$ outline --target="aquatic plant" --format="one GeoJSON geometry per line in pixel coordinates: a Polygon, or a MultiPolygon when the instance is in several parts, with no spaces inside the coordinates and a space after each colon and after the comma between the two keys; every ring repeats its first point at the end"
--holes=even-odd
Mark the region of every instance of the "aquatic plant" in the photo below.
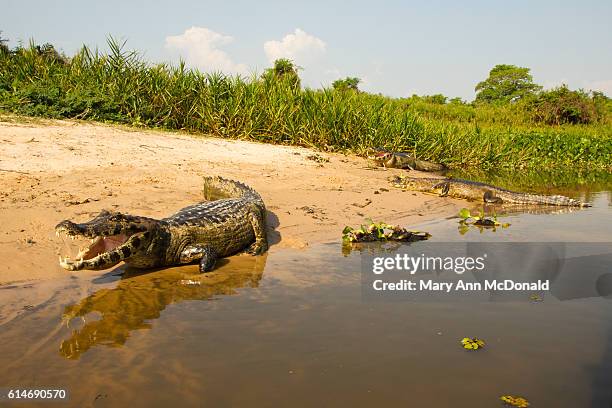
{"type": "Polygon", "coordinates": [[[463,235],[468,231],[470,226],[473,226],[481,228],[492,228],[494,231],[496,227],[508,228],[511,224],[509,223],[503,223],[499,222],[496,215],[489,217],[484,215],[484,209],[481,209],[480,213],[476,215],[471,214],[467,208],[462,208],[458,215],[460,217],[459,224],[459,232],[463,235]]]}
{"type": "Polygon", "coordinates": [[[482,339],[476,338],[466,338],[468,337],[461,339],[461,343],[464,349],[473,350],[477,350],[485,347],[485,343],[482,339]]]}
{"type": "Polygon", "coordinates": [[[409,231],[401,227],[380,222],[376,223],[368,219],[368,224],[355,229],[346,225],[342,232],[343,236],[343,241],[351,243],[356,242],[394,241],[411,242],[429,239],[428,238],[432,235],[426,232],[414,231],[409,231]]]}
{"type": "Polygon", "coordinates": [[[525,398],[518,396],[504,395],[506,396],[501,396],[500,399],[507,405],[522,408],[526,408],[530,406],[530,404],[525,398]]]}

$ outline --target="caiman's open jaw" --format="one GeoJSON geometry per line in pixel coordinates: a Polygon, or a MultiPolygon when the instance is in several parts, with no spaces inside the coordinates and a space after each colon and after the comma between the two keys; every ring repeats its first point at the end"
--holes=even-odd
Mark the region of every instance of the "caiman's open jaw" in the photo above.
{"type": "Polygon", "coordinates": [[[367,156],[368,159],[378,161],[385,161],[391,158],[392,157],[391,153],[387,152],[376,152],[367,156]]]}
{"type": "Polygon", "coordinates": [[[152,237],[151,231],[157,227],[158,221],[150,218],[136,216],[103,210],[92,220],[82,223],[76,223],[69,220],[62,221],[55,227],[56,235],[64,234],[73,240],[83,238],[91,240],[85,248],[80,248],[75,261],[67,257],[60,257],[60,266],[71,271],[86,269],[91,270],[98,270],[107,269],[117,264],[123,260],[132,259],[142,251],[147,249],[152,237]]]}
{"type": "Polygon", "coordinates": [[[61,227],[56,229],[56,235],[60,238],[63,234],[73,240],[80,238],[90,239],[90,244],[84,248],[80,248],[75,260],[71,260],[68,256],[64,257],[60,256],[59,261],[61,267],[70,271],[85,269],[105,269],[114,266],[130,255],[131,249],[127,242],[135,235],[129,236],[122,234],[107,236],[97,236],[93,238],[87,236],[83,234],[78,234],[61,227]]]}

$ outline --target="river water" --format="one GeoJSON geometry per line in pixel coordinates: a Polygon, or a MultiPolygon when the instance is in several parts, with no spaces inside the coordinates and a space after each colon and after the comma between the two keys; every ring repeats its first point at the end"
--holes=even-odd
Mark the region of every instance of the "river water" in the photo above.
{"type": "MultiPolygon", "coordinates": [[[[500,302],[478,295],[464,301],[455,296],[437,297],[427,301],[368,301],[362,297],[361,260],[364,252],[380,250],[374,245],[348,251],[339,241],[299,250],[273,248],[263,257],[238,256],[223,260],[215,271],[199,276],[196,265],[138,274],[122,267],[92,277],[84,274],[66,280],[0,289],[2,303],[28,296],[29,291],[47,290],[55,294],[46,302],[6,320],[0,327],[0,387],[39,388],[60,388],[68,390],[67,406],[151,407],[178,406],[341,406],[484,407],[501,406],[500,395],[520,395],[528,399],[533,407],[610,407],[612,400],[612,299],[595,294],[565,300],[544,294],[536,299],[527,296],[500,302]],[[467,335],[485,339],[487,346],[480,351],[465,351],[458,342],[467,335]]],[[[499,220],[511,225],[504,229],[461,229],[455,217],[413,226],[432,234],[431,242],[514,241],[612,242],[612,197],[609,179],[557,186],[541,185],[538,191],[560,192],[592,201],[595,206],[586,209],[539,211],[531,209],[495,210],[499,220]]]]}

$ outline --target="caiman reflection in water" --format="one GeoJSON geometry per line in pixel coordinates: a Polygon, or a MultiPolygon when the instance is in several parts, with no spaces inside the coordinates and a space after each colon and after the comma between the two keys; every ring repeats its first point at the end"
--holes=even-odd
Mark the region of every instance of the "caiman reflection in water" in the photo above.
{"type": "Polygon", "coordinates": [[[139,329],[148,329],[152,327],[150,320],[159,318],[162,311],[170,304],[188,300],[209,300],[218,295],[234,295],[238,293],[236,289],[248,287],[257,287],[263,275],[267,255],[257,257],[241,256],[231,257],[228,263],[211,272],[203,274],[195,273],[193,267],[179,267],[142,274],[126,272],[116,287],[111,289],[102,289],[85,298],[78,303],[65,308],[62,318],[68,324],[71,319],[81,317],[85,323],[80,329],[74,330],[70,338],[60,344],[60,354],[69,359],[77,359],[90,348],[98,344],[114,347],[122,346],[128,339],[131,331],[139,329]],[[87,321],[86,316],[93,313],[98,318],[87,321]]]}

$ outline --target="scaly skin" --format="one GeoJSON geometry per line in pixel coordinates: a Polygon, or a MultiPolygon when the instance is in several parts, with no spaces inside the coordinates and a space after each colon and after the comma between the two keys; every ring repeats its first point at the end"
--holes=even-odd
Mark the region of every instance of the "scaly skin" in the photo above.
{"type": "Polygon", "coordinates": [[[487,184],[473,181],[450,178],[426,178],[404,177],[395,177],[390,180],[393,186],[401,189],[425,192],[438,194],[441,196],[446,196],[490,203],[501,204],[542,205],[560,206],[581,207],[590,207],[591,204],[559,195],[550,196],[516,192],[511,191],[487,184]]]}
{"type": "Polygon", "coordinates": [[[235,254],[246,249],[253,255],[261,254],[268,249],[265,224],[266,210],[263,201],[258,193],[242,183],[217,177],[204,177],[204,194],[206,199],[219,199],[204,202],[184,208],[170,217],[159,220],[114,212],[103,211],[89,222],[77,224],[67,220],[60,222],[55,229],[57,235],[64,233],[73,239],[80,236],[90,238],[92,243],[88,248],[81,250],[75,261],[60,258],[60,266],[71,271],[87,269],[92,270],[107,269],[123,261],[130,266],[138,268],[149,268],[192,263],[199,260],[201,273],[213,269],[217,259],[235,254]]]}
{"type": "Polygon", "coordinates": [[[390,152],[383,149],[377,149],[374,153],[368,155],[368,159],[372,160],[380,166],[387,168],[392,168],[407,169],[431,172],[432,171],[441,171],[445,169],[445,166],[441,164],[417,159],[416,158],[405,153],[390,152]]]}

